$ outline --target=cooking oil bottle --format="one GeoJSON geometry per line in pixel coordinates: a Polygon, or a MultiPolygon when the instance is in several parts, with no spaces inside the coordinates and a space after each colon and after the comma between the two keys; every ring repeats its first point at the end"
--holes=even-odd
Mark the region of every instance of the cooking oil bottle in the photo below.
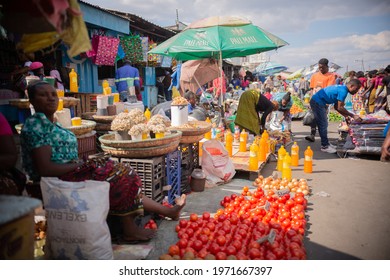
{"type": "Polygon", "coordinates": [[[257,154],[258,150],[258,147],[254,141],[250,147],[249,167],[249,170],[253,171],[257,171],[258,169],[258,158],[257,154]]]}
{"type": "Polygon", "coordinates": [[[78,81],[77,74],[73,68],[72,69],[70,73],[69,72],[70,86],[70,92],[78,92],[78,81]]]}
{"type": "Polygon", "coordinates": [[[304,153],[304,172],[307,173],[312,173],[312,166],[313,156],[313,152],[310,147],[311,146],[308,146],[304,153]]]}
{"type": "Polygon", "coordinates": [[[285,179],[291,180],[292,176],[291,165],[292,160],[288,152],[287,151],[285,157],[284,155],[283,163],[282,174],[282,178],[287,178],[285,179]]]}
{"type": "Polygon", "coordinates": [[[151,113],[149,109],[150,108],[146,108],[145,113],[144,111],[145,118],[146,116],[147,121],[149,121],[151,117],[151,113]]]}
{"type": "Polygon", "coordinates": [[[263,133],[260,139],[259,143],[258,160],[260,162],[265,162],[266,160],[267,144],[264,133],[263,133]]]}
{"type": "Polygon", "coordinates": [[[283,169],[283,161],[285,154],[286,156],[286,151],[283,145],[279,148],[278,153],[277,170],[280,171],[284,170],[283,169]]]}
{"type": "MultiPolygon", "coordinates": [[[[211,138],[211,130],[207,132],[206,132],[204,136],[204,138],[206,138],[208,140],[212,139],[211,138]]],[[[211,123],[211,122],[208,116],[206,119],[206,122],[211,123]]]]}
{"type": "Polygon", "coordinates": [[[248,135],[246,131],[245,130],[244,128],[240,134],[240,140],[239,151],[242,152],[246,152],[247,139],[248,135]]]}
{"type": "Polygon", "coordinates": [[[225,147],[229,155],[229,157],[232,157],[233,147],[233,142],[234,138],[231,132],[228,130],[226,134],[225,147]]]}
{"type": "Polygon", "coordinates": [[[291,165],[294,166],[298,166],[299,164],[299,147],[295,141],[291,148],[291,165]]]}

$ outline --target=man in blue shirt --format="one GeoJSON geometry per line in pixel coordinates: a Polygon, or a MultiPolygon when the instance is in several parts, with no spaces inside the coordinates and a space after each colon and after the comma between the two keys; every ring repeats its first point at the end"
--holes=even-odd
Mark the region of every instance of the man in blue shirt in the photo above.
{"type": "Polygon", "coordinates": [[[117,89],[120,94],[121,101],[126,101],[129,93],[129,87],[134,85],[135,89],[135,93],[139,101],[142,101],[142,96],[140,90],[140,81],[139,72],[137,68],[131,66],[131,62],[129,60],[125,60],[123,66],[117,69],[116,73],[115,74],[115,82],[117,89]]]}
{"type": "Polygon", "coordinates": [[[329,153],[336,153],[336,150],[334,146],[330,144],[327,135],[328,120],[327,119],[327,105],[334,104],[334,108],[342,115],[346,118],[352,118],[357,121],[362,120],[359,116],[352,113],[345,109],[345,103],[344,103],[348,93],[352,95],[357,93],[361,86],[361,82],[357,79],[352,79],[345,85],[337,85],[329,86],[320,90],[313,95],[310,101],[310,106],[315,116],[315,120],[311,126],[311,135],[304,138],[310,142],[314,142],[315,140],[316,127],[318,126],[318,130],[321,138],[321,151],[329,153]]]}

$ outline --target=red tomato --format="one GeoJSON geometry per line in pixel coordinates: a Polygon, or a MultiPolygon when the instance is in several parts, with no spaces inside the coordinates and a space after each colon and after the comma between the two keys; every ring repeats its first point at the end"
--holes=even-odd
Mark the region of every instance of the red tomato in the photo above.
{"type": "Polygon", "coordinates": [[[194,230],[194,231],[198,229],[199,228],[199,224],[197,222],[193,222],[190,224],[190,228],[194,230]]]}
{"type": "Polygon", "coordinates": [[[209,212],[205,212],[202,214],[202,218],[207,221],[210,219],[210,213],[209,212]]]}
{"type": "Polygon", "coordinates": [[[231,243],[231,246],[235,247],[235,248],[237,251],[241,249],[242,246],[242,242],[236,239],[231,243]]]}
{"type": "Polygon", "coordinates": [[[225,196],[223,200],[225,201],[223,202],[229,203],[231,201],[231,197],[229,196],[225,196]]]}
{"type": "Polygon", "coordinates": [[[216,260],[226,260],[227,256],[225,252],[219,252],[215,254],[216,260]]]}
{"type": "Polygon", "coordinates": [[[194,230],[192,228],[188,228],[186,231],[187,234],[190,239],[194,234],[194,230]]]}
{"type": "Polygon", "coordinates": [[[238,215],[232,215],[230,218],[230,223],[233,225],[237,225],[237,224],[239,220],[240,219],[236,216],[238,215]]]}
{"type": "Polygon", "coordinates": [[[168,251],[171,256],[178,255],[180,254],[180,250],[179,246],[175,245],[172,245],[170,246],[168,251]]]}
{"type": "Polygon", "coordinates": [[[158,229],[157,224],[153,223],[155,224],[150,224],[150,228],[153,229],[157,229],[157,227],[158,229]]]}
{"type": "Polygon", "coordinates": [[[251,248],[250,250],[249,248],[248,254],[250,259],[260,258],[261,257],[261,253],[259,249],[257,248],[251,248]]]}
{"type": "Polygon", "coordinates": [[[298,196],[294,197],[295,202],[298,204],[303,205],[305,202],[305,198],[300,196],[296,197],[298,196]]]}
{"type": "Polygon", "coordinates": [[[265,259],[268,260],[275,260],[277,259],[276,255],[269,251],[268,251],[265,256],[265,259]]]}
{"type": "Polygon", "coordinates": [[[249,259],[247,255],[246,254],[242,252],[238,252],[236,255],[237,260],[247,260],[249,259]]]}
{"type": "Polygon", "coordinates": [[[209,253],[206,248],[202,248],[197,254],[197,258],[198,257],[202,259],[204,259],[207,255],[209,253]]]}
{"type": "Polygon", "coordinates": [[[195,251],[199,251],[203,248],[203,244],[205,244],[200,240],[195,240],[192,245],[192,248],[196,249],[195,250],[195,251]]]}
{"type": "Polygon", "coordinates": [[[233,194],[230,196],[232,200],[235,200],[237,197],[237,195],[235,194],[233,194]]]}
{"type": "Polygon", "coordinates": [[[231,255],[235,255],[237,253],[237,249],[232,245],[230,245],[226,247],[226,253],[228,256],[231,255]]]}
{"type": "Polygon", "coordinates": [[[275,249],[271,251],[275,254],[276,258],[280,260],[285,258],[286,254],[286,252],[281,248],[275,248],[275,249]]]}
{"type": "Polygon", "coordinates": [[[181,240],[180,238],[178,242],[177,243],[178,247],[183,249],[187,247],[188,245],[188,240],[183,238],[181,240]]]}
{"type": "Polygon", "coordinates": [[[226,220],[225,219],[228,217],[224,214],[222,214],[218,216],[218,222],[222,222],[226,220]]]}
{"type": "Polygon", "coordinates": [[[215,224],[212,222],[208,222],[206,225],[206,227],[210,229],[210,230],[212,233],[215,229],[215,224]]]}
{"type": "Polygon", "coordinates": [[[190,216],[190,221],[195,222],[198,220],[198,215],[194,213],[193,212],[190,216]]]}
{"type": "Polygon", "coordinates": [[[209,228],[208,227],[204,227],[203,229],[202,227],[201,234],[208,236],[209,236],[211,232],[209,228]]]}
{"type": "Polygon", "coordinates": [[[226,241],[226,237],[222,235],[221,235],[217,237],[216,242],[219,243],[217,244],[221,246],[225,245],[226,241]]]}
{"type": "Polygon", "coordinates": [[[211,254],[216,255],[221,250],[219,245],[217,243],[213,242],[213,244],[212,242],[209,248],[210,253],[213,253],[211,254]]]}
{"type": "Polygon", "coordinates": [[[296,230],[292,229],[289,229],[286,233],[287,237],[291,239],[293,237],[297,235],[297,234],[296,230]]]}
{"type": "Polygon", "coordinates": [[[198,240],[200,240],[203,244],[207,244],[208,240],[209,242],[209,237],[206,235],[202,234],[198,236],[198,240]]]}
{"type": "Polygon", "coordinates": [[[241,236],[242,237],[246,237],[247,235],[247,231],[244,229],[240,229],[235,233],[241,236]]]}
{"type": "Polygon", "coordinates": [[[175,232],[179,233],[177,232],[179,232],[181,228],[180,225],[176,225],[175,228],[175,232]]]}
{"type": "Polygon", "coordinates": [[[222,228],[223,231],[227,234],[231,232],[231,226],[229,225],[223,225],[222,228]]]}
{"type": "Polygon", "coordinates": [[[186,228],[188,223],[188,221],[186,220],[181,220],[180,219],[179,224],[181,228],[186,228]]]}
{"type": "Polygon", "coordinates": [[[260,244],[256,241],[251,241],[249,245],[248,244],[248,248],[255,248],[259,249],[260,248],[260,244]]]}

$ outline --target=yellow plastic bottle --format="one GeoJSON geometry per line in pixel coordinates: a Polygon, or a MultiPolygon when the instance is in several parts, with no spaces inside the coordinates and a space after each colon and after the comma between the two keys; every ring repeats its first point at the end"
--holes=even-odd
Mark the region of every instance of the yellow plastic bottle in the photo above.
{"type": "MultiPolygon", "coordinates": [[[[208,140],[212,139],[211,138],[211,130],[209,131],[206,133],[205,132],[204,138],[206,138],[208,140]]],[[[208,116],[206,119],[206,122],[211,123],[210,119],[209,118],[208,116]]]]}
{"type": "Polygon", "coordinates": [[[150,108],[146,108],[145,113],[144,111],[145,118],[146,116],[147,121],[149,121],[151,117],[151,113],[149,109],[150,108]]]}
{"type": "Polygon", "coordinates": [[[69,74],[70,84],[70,92],[78,92],[78,81],[77,74],[73,68],[69,74]]]}
{"type": "Polygon", "coordinates": [[[258,147],[254,141],[250,147],[249,165],[249,170],[253,171],[257,171],[258,169],[258,158],[257,154],[258,150],[258,147]]]}
{"type": "Polygon", "coordinates": [[[264,130],[263,135],[262,133],[262,137],[264,135],[266,142],[266,156],[269,152],[270,154],[270,142],[269,135],[267,131],[268,130],[264,130]]]}
{"type": "Polygon", "coordinates": [[[286,151],[283,145],[279,148],[278,153],[277,170],[280,171],[282,171],[283,167],[283,161],[285,154],[286,156],[286,151]]]}
{"type": "Polygon", "coordinates": [[[226,134],[226,136],[225,147],[229,155],[229,157],[232,157],[233,149],[233,142],[234,138],[231,132],[228,130],[226,134]]]}
{"type": "Polygon", "coordinates": [[[240,134],[240,140],[239,151],[242,152],[246,152],[247,139],[248,135],[245,130],[244,128],[240,134]]]}
{"type": "Polygon", "coordinates": [[[304,172],[307,173],[312,173],[312,168],[313,154],[314,154],[310,147],[311,146],[308,146],[304,153],[304,172]]]}
{"type": "Polygon", "coordinates": [[[287,178],[285,179],[291,180],[292,176],[291,165],[292,160],[288,152],[287,151],[285,157],[284,155],[283,163],[282,174],[282,178],[287,178]]]}
{"type": "Polygon", "coordinates": [[[366,116],[366,112],[364,108],[362,108],[359,113],[359,115],[362,119],[363,118],[366,116]]]}
{"type": "Polygon", "coordinates": [[[109,92],[107,92],[112,90],[106,90],[110,87],[108,82],[107,80],[103,80],[102,84],[103,94],[109,94],[109,92]]]}
{"type": "Polygon", "coordinates": [[[266,161],[267,149],[267,143],[264,134],[264,132],[262,136],[260,139],[259,144],[258,161],[260,162],[264,162],[266,161]]]}
{"type": "Polygon", "coordinates": [[[291,161],[292,159],[291,164],[293,166],[298,166],[299,164],[299,147],[295,141],[291,148],[291,161]]]}

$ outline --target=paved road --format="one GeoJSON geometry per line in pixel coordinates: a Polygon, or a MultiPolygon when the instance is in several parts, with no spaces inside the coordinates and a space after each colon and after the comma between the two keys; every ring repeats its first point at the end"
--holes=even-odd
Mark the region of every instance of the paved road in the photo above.
{"type": "MultiPolygon", "coordinates": [[[[293,177],[307,179],[312,190],[307,210],[308,224],[305,242],[308,259],[319,260],[363,259],[367,260],[390,259],[390,164],[380,162],[378,157],[350,158],[340,158],[336,155],[325,154],[320,151],[319,136],[314,143],[310,143],[314,153],[314,165],[312,174],[303,173],[302,158],[299,167],[293,168],[293,177]],[[330,195],[325,197],[317,194],[322,192],[330,195]]],[[[182,218],[187,218],[191,212],[200,214],[206,211],[215,212],[219,207],[219,201],[225,196],[235,192],[239,193],[244,185],[251,185],[251,181],[247,180],[247,174],[237,174],[234,180],[228,184],[207,189],[200,193],[191,193],[188,197],[188,202],[182,213],[182,218]]],[[[177,241],[174,229],[176,222],[170,221],[163,221],[160,225],[157,237],[153,239],[154,250],[149,254],[148,259],[157,259],[162,254],[166,253],[169,246],[177,241]]],[[[293,130],[296,140],[300,147],[301,154],[308,144],[304,139],[310,129],[301,125],[300,121],[293,121],[293,130]]],[[[276,162],[269,162],[262,171],[263,176],[270,176],[276,167],[276,162]]],[[[337,123],[330,123],[329,136],[334,142],[338,138],[337,123]]]]}

